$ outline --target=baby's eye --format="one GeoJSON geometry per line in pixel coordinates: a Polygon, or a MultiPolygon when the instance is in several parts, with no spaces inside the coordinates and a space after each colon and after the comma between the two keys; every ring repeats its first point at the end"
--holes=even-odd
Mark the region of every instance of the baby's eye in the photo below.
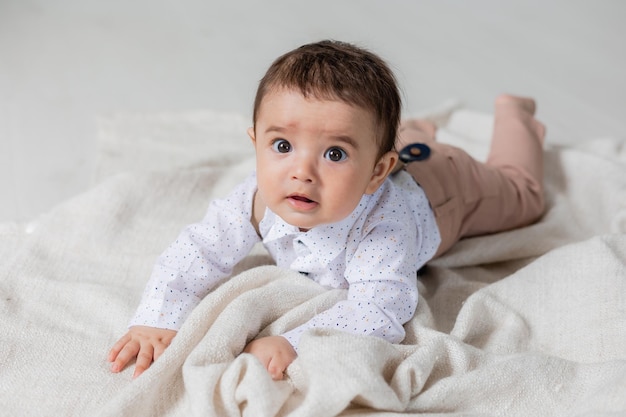
{"type": "Polygon", "coordinates": [[[286,140],[282,139],[277,139],[272,143],[272,147],[276,152],[281,153],[286,153],[290,152],[292,148],[290,143],[286,140]]]}
{"type": "Polygon", "coordinates": [[[334,147],[327,150],[324,156],[329,160],[335,162],[343,161],[347,158],[347,154],[343,149],[336,147],[334,147]]]}

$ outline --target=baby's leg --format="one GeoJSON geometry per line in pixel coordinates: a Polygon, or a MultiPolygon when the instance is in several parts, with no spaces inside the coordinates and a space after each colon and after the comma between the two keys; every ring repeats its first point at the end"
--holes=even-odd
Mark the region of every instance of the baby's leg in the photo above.
{"type": "Polygon", "coordinates": [[[497,192],[495,198],[485,199],[463,232],[464,236],[487,233],[524,226],[536,221],[544,212],[543,175],[543,144],[546,128],[534,118],[535,104],[533,99],[505,95],[501,95],[495,100],[494,125],[491,147],[486,166],[497,170],[501,177],[497,175],[478,176],[483,182],[483,187],[493,187],[497,192]]]}
{"type": "Polygon", "coordinates": [[[425,142],[432,148],[429,159],[408,164],[405,168],[423,188],[433,208],[441,234],[442,242],[438,251],[439,256],[461,238],[469,236],[499,232],[530,224],[541,216],[544,210],[543,189],[543,139],[545,132],[543,125],[534,119],[535,104],[533,100],[505,95],[497,98],[495,105],[495,115],[494,130],[489,158],[486,163],[477,162],[461,149],[434,141],[434,134],[431,141],[424,141],[428,136],[417,132],[417,128],[409,128],[410,136],[400,133],[397,143],[398,148],[412,142],[411,138],[419,138],[418,142],[425,142]]]}

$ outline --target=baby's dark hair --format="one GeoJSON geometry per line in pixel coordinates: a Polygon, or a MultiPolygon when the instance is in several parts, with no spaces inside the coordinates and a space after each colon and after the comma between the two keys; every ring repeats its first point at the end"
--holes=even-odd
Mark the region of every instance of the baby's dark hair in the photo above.
{"type": "Polygon", "coordinates": [[[281,56],[274,61],[260,82],[256,95],[253,112],[253,122],[255,127],[261,102],[268,93],[274,90],[283,88],[299,90],[305,97],[311,97],[322,100],[339,100],[349,104],[358,106],[372,113],[379,131],[377,135],[379,139],[379,157],[394,149],[394,145],[401,114],[401,99],[395,76],[386,63],[379,56],[362,48],[348,43],[330,40],[303,45],[281,56]]]}

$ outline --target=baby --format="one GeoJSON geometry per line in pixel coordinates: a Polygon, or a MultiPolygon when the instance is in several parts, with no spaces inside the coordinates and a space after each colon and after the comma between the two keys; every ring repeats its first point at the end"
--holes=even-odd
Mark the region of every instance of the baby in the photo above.
{"type": "Polygon", "coordinates": [[[248,132],[256,152],[256,170],[226,198],[212,201],[202,222],[187,226],[158,260],[127,333],[112,348],[108,357],[113,372],[119,372],[136,357],[134,377],[139,376],[164,352],[193,308],[214,288],[230,276],[234,266],[245,257],[257,242],[262,242],[279,267],[295,270],[325,287],[347,289],[347,298],[284,334],[250,340],[244,351],[258,358],[274,379],[281,379],[286,368],[296,358],[301,335],[311,328],[328,328],[382,338],[394,344],[404,340],[404,324],[414,316],[418,299],[417,270],[464,237],[516,228],[536,221],[543,213],[542,159],[543,125],[534,119],[535,105],[531,99],[505,95],[496,98],[494,130],[490,154],[486,163],[477,162],[461,149],[435,142],[435,125],[424,120],[409,120],[400,125],[401,101],[395,77],[385,62],[378,56],[355,45],[334,41],[324,41],[302,46],[276,59],[259,84],[254,105],[253,125],[248,132]]]}

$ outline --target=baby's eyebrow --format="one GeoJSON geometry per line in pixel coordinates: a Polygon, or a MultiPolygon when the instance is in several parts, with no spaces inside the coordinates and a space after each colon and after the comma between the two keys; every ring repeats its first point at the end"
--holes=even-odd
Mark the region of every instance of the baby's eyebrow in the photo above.
{"type": "Polygon", "coordinates": [[[358,142],[353,138],[349,136],[343,135],[339,135],[337,136],[333,136],[331,137],[333,140],[345,143],[350,146],[354,148],[358,148],[358,142]]]}
{"type": "Polygon", "coordinates": [[[279,126],[269,126],[265,131],[264,133],[276,132],[277,133],[282,133],[286,132],[287,129],[284,128],[279,126]]]}

